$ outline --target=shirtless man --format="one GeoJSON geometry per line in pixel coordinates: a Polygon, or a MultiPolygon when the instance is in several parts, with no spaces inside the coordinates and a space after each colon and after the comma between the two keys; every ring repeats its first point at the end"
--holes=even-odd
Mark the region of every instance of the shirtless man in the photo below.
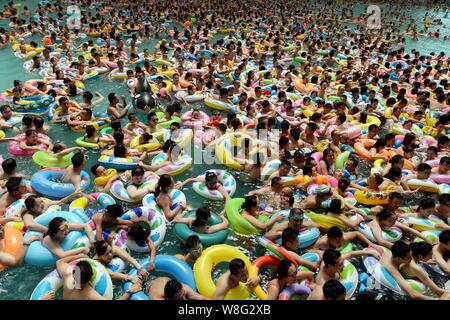
{"type": "Polygon", "coordinates": [[[432,256],[441,269],[445,272],[450,276],[450,230],[446,230],[439,234],[439,243],[434,246],[432,250],[432,256]]]}
{"type": "Polygon", "coordinates": [[[211,300],[196,292],[190,287],[188,285],[180,283],[178,280],[171,279],[167,277],[158,277],[151,283],[148,292],[148,296],[153,300],[211,300]]]}
{"type": "Polygon", "coordinates": [[[74,185],[75,189],[75,193],[81,192],[81,172],[85,166],[86,164],[86,156],[82,153],[78,153],[74,154],[71,160],[72,161],[72,165],[65,169],[63,177],[61,178],[61,182],[64,183],[69,183],[74,185]]]}
{"type": "Polygon", "coordinates": [[[27,192],[27,186],[24,182],[22,177],[12,177],[8,179],[8,180],[5,186],[8,192],[0,197],[0,215],[3,215],[8,207],[14,202],[22,198],[27,192]]]}
{"type": "Polygon", "coordinates": [[[349,242],[353,242],[356,240],[358,240],[367,246],[376,248],[380,246],[373,243],[359,231],[355,231],[343,232],[339,227],[333,226],[328,229],[327,234],[323,236],[317,241],[313,247],[313,249],[325,250],[330,249],[334,249],[338,250],[346,246],[349,242]]]}
{"type": "Polygon", "coordinates": [[[290,211],[288,220],[274,225],[271,230],[266,233],[264,237],[272,241],[274,241],[282,236],[283,231],[288,228],[291,228],[298,231],[302,230],[303,228],[314,227],[320,228],[320,226],[313,222],[309,220],[304,220],[304,213],[302,209],[298,208],[294,208],[290,210],[290,211]]]}
{"type": "Polygon", "coordinates": [[[340,275],[343,269],[345,260],[353,257],[371,255],[376,256],[374,257],[379,258],[380,254],[374,250],[362,250],[354,251],[344,254],[342,254],[338,251],[334,249],[326,249],[323,255],[323,260],[321,264],[319,273],[317,274],[316,281],[316,286],[311,294],[308,298],[308,300],[317,300],[323,298],[323,287],[326,281],[331,279],[340,280],[340,275]]]}
{"type": "Polygon", "coordinates": [[[450,299],[450,294],[443,289],[439,288],[429,277],[425,271],[418,266],[413,260],[410,246],[401,240],[396,242],[395,242],[391,249],[391,252],[385,252],[381,257],[380,262],[389,272],[404,292],[414,299],[429,300],[438,300],[436,298],[417,292],[407,283],[404,277],[413,278],[417,278],[441,298],[446,300],[450,299]]]}
{"type": "Polygon", "coordinates": [[[252,288],[259,284],[260,280],[260,276],[250,279],[248,277],[248,270],[244,262],[240,259],[234,259],[230,261],[229,270],[219,277],[216,284],[217,285],[215,293],[213,297],[214,300],[224,300],[225,296],[227,295],[228,291],[238,286],[240,282],[244,282],[248,287],[252,288]]]}
{"type": "Polygon", "coordinates": [[[179,259],[184,261],[192,266],[201,254],[203,249],[203,247],[199,237],[196,235],[190,235],[186,240],[185,246],[187,251],[189,251],[184,255],[180,254],[176,254],[175,257],[179,258],[179,259]]]}
{"type": "MultiPolygon", "coordinates": [[[[75,270],[73,266],[70,265],[70,262],[79,259],[88,257],[84,254],[80,254],[75,256],[69,256],[61,259],[56,262],[56,269],[63,279],[64,285],[63,300],[107,300],[96,291],[91,281],[93,275],[93,271],[90,263],[84,260],[82,260],[76,263],[75,267],[78,267],[79,273],[77,279],[79,276],[78,283],[76,283],[75,270]]],[[[118,300],[128,300],[132,294],[142,290],[139,282],[131,286],[118,300]]]]}

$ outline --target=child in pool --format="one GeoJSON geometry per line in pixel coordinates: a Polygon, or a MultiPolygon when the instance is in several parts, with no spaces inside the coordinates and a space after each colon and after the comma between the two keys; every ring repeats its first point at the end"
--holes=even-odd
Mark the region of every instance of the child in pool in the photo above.
{"type": "Polygon", "coordinates": [[[128,113],[128,118],[129,122],[127,124],[123,129],[124,133],[125,133],[131,136],[135,136],[136,134],[136,129],[145,131],[146,127],[142,122],[140,122],[136,115],[137,114],[131,113],[129,115],[128,113]]]}
{"type": "Polygon", "coordinates": [[[199,182],[204,183],[207,189],[210,190],[215,190],[219,192],[223,197],[225,201],[229,201],[230,197],[225,189],[221,183],[217,181],[217,176],[214,172],[210,171],[207,171],[204,177],[190,178],[181,183],[177,184],[177,188],[181,188],[187,184],[193,182],[199,182]]]}
{"type": "Polygon", "coordinates": [[[87,125],[85,131],[84,138],[83,136],[83,141],[89,143],[99,144],[99,146],[103,146],[114,142],[114,138],[111,135],[107,134],[103,134],[102,136],[98,136],[98,130],[92,125],[87,125]]]}
{"type": "Polygon", "coordinates": [[[162,209],[167,219],[167,220],[171,221],[175,217],[181,212],[185,210],[188,207],[184,204],[181,204],[176,207],[172,209],[173,205],[173,202],[169,194],[170,190],[174,189],[174,188],[178,189],[178,187],[174,185],[173,178],[166,174],[160,175],[160,178],[154,194],[157,205],[162,209]]]}
{"type": "Polygon", "coordinates": [[[203,249],[203,246],[201,242],[199,237],[196,235],[190,235],[186,240],[184,244],[184,248],[187,253],[183,255],[184,254],[177,254],[174,256],[184,261],[192,266],[193,266],[198,258],[201,254],[203,249]]]}

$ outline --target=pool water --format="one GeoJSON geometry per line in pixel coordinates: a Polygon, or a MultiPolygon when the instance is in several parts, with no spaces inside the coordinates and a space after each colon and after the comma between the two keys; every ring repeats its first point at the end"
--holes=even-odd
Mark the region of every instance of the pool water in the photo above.
{"type": "MultiPolygon", "coordinates": [[[[43,268],[26,265],[18,268],[13,268],[0,272],[0,299],[29,299],[34,288],[44,276],[51,272],[53,268],[43,268]]],[[[13,80],[18,79],[24,81],[28,79],[39,78],[38,74],[28,74],[22,67],[23,61],[14,56],[11,48],[7,47],[0,49],[0,92],[12,86],[13,80]]],[[[126,96],[129,104],[131,102],[126,86],[115,80],[109,81],[105,76],[100,79],[85,83],[86,89],[93,93],[99,91],[106,99],[96,110],[105,112],[107,104],[107,95],[112,92],[126,96]]],[[[231,231],[226,243],[239,248],[252,260],[263,254],[261,247],[257,246],[254,237],[240,235],[231,231]]],[[[430,39],[421,37],[417,42],[407,40],[406,49],[416,48],[424,52],[437,51],[443,51],[449,52],[450,46],[449,42],[445,43],[441,40],[430,39]]],[[[204,205],[208,206],[215,212],[220,212],[223,208],[223,203],[206,200],[193,192],[190,184],[183,189],[188,200],[188,204],[194,209],[204,205]]],[[[74,140],[81,135],[73,132],[66,127],[52,125],[48,135],[55,141],[62,140],[70,147],[75,145],[74,140]]],[[[173,226],[169,226],[165,240],[158,249],[158,253],[173,254],[181,251],[173,231],[173,226]]],[[[17,161],[19,171],[31,176],[34,172],[40,169],[29,157],[14,157],[17,161]]],[[[190,169],[175,177],[176,182],[202,174],[207,168],[201,165],[193,165],[190,169]]],[[[260,187],[260,184],[240,182],[234,197],[243,197],[251,190],[260,187]]],[[[98,151],[88,150],[89,159],[86,168],[86,172],[98,159],[98,151]]],[[[394,296],[386,290],[378,291],[378,298],[403,298],[394,296]]],[[[0,148],[0,154],[8,158],[7,143],[1,143],[0,148]]],[[[121,283],[115,283],[115,298],[123,293],[121,283]]],[[[415,9],[414,14],[421,21],[425,11],[424,9],[415,9]]],[[[141,49],[154,47],[156,40],[152,40],[141,45],[141,49]]],[[[31,8],[36,7],[36,1],[21,1],[22,6],[27,5],[31,8]]],[[[361,262],[357,259],[354,263],[360,273],[364,270],[361,262]]],[[[366,8],[356,4],[354,13],[359,14],[366,8]]],[[[216,277],[227,266],[220,266],[214,273],[216,277]]],[[[7,27],[9,20],[0,20],[0,27],[7,27]]],[[[146,123],[145,115],[138,114],[140,120],[146,123]]],[[[362,172],[368,172],[369,165],[363,165],[362,172]]],[[[210,168],[227,169],[221,165],[215,165],[210,168]]],[[[443,23],[450,26],[450,19],[447,18],[443,23]]],[[[211,114],[211,109],[204,107],[204,111],[211,114]]],[[[411,199],[411,203],[417,203],[419,198],[411,199]]],[[[7,1],[1,0],[0,4],[1,8],[7,1]]],[[[266,274],[262,277],[266,280],[270,277],[266,274]]],[[[81,101],[81,97],[76,97],[75,101],[81,101]]],[[[441,33],[450,34],[447,29],[441,33]]],[[[126,209],[131,205],[124,203],[126,209]]],[[[183,111],[189,110],[185,105],[183,111]]]]}

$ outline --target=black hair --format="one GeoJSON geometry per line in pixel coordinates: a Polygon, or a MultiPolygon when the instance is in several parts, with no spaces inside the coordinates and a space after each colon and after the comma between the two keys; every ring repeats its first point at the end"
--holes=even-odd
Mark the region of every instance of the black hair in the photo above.
{"type": "Polygon", "coordinates": [[[243,260],[238,258],[234,258],[236,259],[231,260],[229,264],[229,270],[231,275],[237,275],[241,269],[245,268],[246,265],[245,264],[243,260]]]}
{"type": "Polygon", "coordinates": [[[144,242],[147,240],[151,233],[151,229],[145,227],[138,223],[137,223],[133,225],[128,229],[127,235],[137,242],[144,242]]]}
{"type": "Polygon", "coordinates": [[[329,279],[324,283],[323,288],[323,294],[326,300],[336,300],[346,294],[346,290],[345,288],[341,283],[341,282],[335,279],[329,279]]]}
{"type": "Polygon", "coordinates": [[[96,164],[91,167],[91,171],[94,176],[96,176],[96,172],[97,170],[100,166],[100,164],[96,164]]]}
{"type": "Polygon", "coordinates": [[[71,160],[74,168],[80,168],[85,158],[85,155],[83,154],[84,153],[78,152],[74,154],[71,160]]]}
{"type": "Polygon", "coordinates": [[[182,291],[182,285],[179,281],[175,279],[171,279],[165,284],[164,291],[165,299],[168,300],[174,300],[177,298],[177,294],[181,289],[182,291]]]}
{"type": "Polygon", "coordinates": [[[334,249],[328,249],[324,251],[323,256],[323,261],[325,265],[325,266],[334,265],[336,264],[338,259],[341,257],[341,253],[338,251],[334,249]]]}
{"type": "Polygon", "coordinates": [[[20,187],[22,182],[22,177],[13,177],[9,178],[5,185],[6,188],[8,193],[12,193],[19,190],[20,187]]]}
{"type": "Polygon", "coordinates": [[[93,275],[93,270],[91,265],[88,261],[84,260],[82,260],[77,262],[75,266],[78,268],[74,268],[73,272],[75,275],[76,270],[79,270],[79,274],[80,278],[79,280],[81,285],[85,285],[85,284],[89,283],[93,275]]]}
{"type": "Polygon", "coordinates": [[[12,158],[7,158],[9,159],[4,160],[1,165],[4,172],[5,173],[9,174],[13,172],[16,169],[17,165],[16,160],[12,158]]]}
{"type": "Polygon", "coordinates": [[[328,229],[327,234],[328,238],[334,238],[334,239],[343,237],[343,233],[341,229],[340,228],[336,226],[333,226],[328,229]]]}
{"type": "Polygon", "coordinates": [[[450,230],[446,230],[442,232],[439,235],[439,242],[445,244],[447,244],[450,240],[450,230]]]}
{"type": "Polygon", "coordinates": [[[422,242],[412,242],[410,245],[413,256],[418,258],[419,257],[421,256],[424,257],[428,256],[430,254],[432,250],[432,246],[426,242],[424,241],[420,241],[422,242]]]}
{"type": "Polygon", "coordinates": [[[280,279],[285,278],[289,275],[288,271],[292,264],[292,262],[288,260],[282,260],[278,266],[277,267],[276,273],[274,275],[274,279],[276,278],[280,279]]]}
{"type": "Polygon", "coordinates": [[[436,204],[435,205],[434,199],[430,198],[425,198],[421,200],[418,206],[417,211],[421,209],[425,210],[430,208],[434,208],[436,204]]]}
{"type": "Polygon", "coordinates": [[[292,228],[289,227],[282,231],[282,245],[284,246],[289,242],[293,241],[298,237],[299,233],[300,232],[292,228]]]}
{"type": "Polygon", "coordinates": [[[121,205],[116,203],[117,204],[112,204],[107,206],[106,209],[106,214],[111,217],[116,218],[121,217],[119,216],[123,215],[123,209],[121,205]]]}
{"type": "Polygon", "coordinates": [[[139,166],[137,166],[133,168],[131,172],[131,176],[134,177],[138,176],[142,176],[146,173],[145,172],[143,168],[139,166]]]}
{"type": "Polygon", "coordinates": [[[244,202],[241,206],[241,208],[250,212],[252,207],[256,206],[257,202],[257,197],[254,195],[250,196],[248,196],[246,197],[244,202]]]}
{"type": "Polygon", "coordinates": [[[95,241],[94,245],[97,255],[101,256],[105,254],[107,249],[109,246],[108,242],[105,240],[97,240],[99,241],[95,241]]]}
{"type": "Polygon", "coordinates": [[[411,251],[411,247],[408,244],[401,240],[395,242],[392,247],[391,249],[392,253],[392,256],[396,258],[403,258],[411,251]]]}
{"type": "Polygon", "coordinates": [[[186,239],[185,246],[188,250],[196,247],[201,242],[200,238],[196,235],[191,235],[186,239]]]}
{"type": "Polygon", "coordinates": [[[207,223],[208,219],[211,217],[211,213],[209,209],[206,207],[201,207],[196,210],[196,218],[193,222],[192,226],[194,227],[198,227],[203,226],[207,223]]]}

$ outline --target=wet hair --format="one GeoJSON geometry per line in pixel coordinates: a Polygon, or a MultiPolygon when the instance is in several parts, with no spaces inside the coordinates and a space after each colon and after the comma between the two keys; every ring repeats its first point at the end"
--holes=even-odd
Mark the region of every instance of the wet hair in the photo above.
{"type": "Polygon", "coordinates": [[[244,202],[241,207],[241,208],[250,212],[253,207],[257,205],[257,199],[256,195],[251,195],[253,196],[248,196],[246,197],[244,202]]]}
{"type": "Polygon", "coordinates": [[[131,172],[131,176],[133,177],[142,176],[146,173],[145,172],[143,168],[139,166],[137,166],[133,168],[131,172]]]}
{"type": "Polygon", "coordinates": [[[282,279],[288,277],[288,271],[292,264],[292,262],[288,260],[282,260],[279,265],[278,265],[275,273],[273,278],[276,279],[274,278],[282,279]]]}
{"type": "Polygon", "coordinates": [[[127,236],[128,236],[132,238],[137,242],[144,242],[147,240],[151,233],[151,229],[145,227],[138,223],[137,223],[133,225],[128,229],[127,236]]]}
{"type": "Polygon", "coordinates": [[[417,171],[420,172],[422,172],[426,170],[430,170],[432,169],[430,165],[426,163],[423,163],[419,164],[417,171]]]}
{"type": "Polygon", "coordinates": [[[383,221],[388,219],[394,215],[393,211],[390,209],[385,208],[380,212],[377,214],[377,218],[379,221],[383,221]]]}
{"type": "Polygon", "coordinates": [[[327,234],[328,238],[334,238],[332,239],[341,238],[343,237],[343,233],[341,229],[339,227],[333,226],[328,229],[327,234]]]}
{"type": "Polygon", "coordinates": [[[393,181],[397,178],[401,177],[402,175],[402,171],[401,169],[396,167],[392,167],[384,177],[392,181],[393,181]]]}
{"type": "Polygon", "coordinates": [[[13,172],[16,169],[17,165],[16,160],[12,158],[7,158],[9,159],[4,160],[1,165],[4,172],[5,173],[9,174],[13,172]]]}
{"type": "Polygon", "coordinates": [[[334,265],[336,264],[338,259],[341,257],[341,253],[338,251],[334,249],[328,249],[324,251],[323,256],[323,261],[325,265],[325,266],[334,265]]]}
{"type": "Polygon", "coordinates": [[[124,158],[126,155],[126,150],[127,152],[126,146],[122,144],[119,144],[114,147],[114,155],[115,157],[124,158]]]}
{"type": "Polygon", "coordinates": [[[392,192],[391,194],[390,192],[389,198],[390,202],[395,199],[403,200],[403,195],[401,193],[397,192],[392,192]]]}
{"type": "Polygon", "coordinates": [[[299,232],[296,230],[292,228],[289,227],[282,231],[282,245],[284,246],[289,242],[296,241],[294,240],[298,238],[299,232]]]}
{"type": "Polygon", "coordinates": [[[91,172],[95,177],[96,175],[96,173],[97,169],[101,166],[100,164],[96,164],[92,166],[90,170],[91,170],[91,172]]]}
{"type": "Polygon", "coordinates": [[[13,177],[9,178],[5,185],[6,188],[8,193],[12,193],[19,190],[20,187],[22,182],[22,177],[13,177]]]}
{"type": "Polygon", "coordinates": [[[342,210],[342,203],[340,199],[333,199],[333,201],[332,199],[328,208],[326,208],[326,210],[327,212],[335,214],[340,214],[342,210]]]}
{"type": "Polygon", "coordinates": [[[164,175],[161,175],[154,193],[155,196],[155,200],[157,198],[162,190],[166,189],[171,185],[172,181],[172,180],[171,176],[167,174],[162,174],[164,175]]]}
{"type": "Polygon", "coordinates": [[[450,200],[450,194],[443,194],[439,195],[439,196],[438,200],[440,204],[447,204],[450,200]]]}
{"type": "Polygon", "coordinates": [[[229,270],[231,275],[238,275],[239,271],[244,268],[245,268],[245,264],[243,260],[238,258],[234,258],[236,259],[231,260],[229,264],[229,270]]]}
{"type": "Polygon", "coordinates": [[[194,248],[200,244],[201,242],[200,238],[196,235],[191,235],[186,239],[185,246],[187,250],[194,248]]]}
{"type": "Polygon", "coordinates": [[[110,246],[106,240],[97,240],[99,241],[95,241],[94,245],[97,255],[101,256],[105,254],[108,247],[110,246]]]}
{"type": "Polygon", "coordinates": [[[117,218],[123,215],[123,209],[121,205],[116,203],[117,204],[112,204],[107,206],[106,209],[106,214],[111,217],[113,218],[117,218]]]}
{"type": "Polygon", "coordinates": [[[439,242],[443,244],[447,244],[450,240],[450,230],[446,230],[442,232],[439,235],[439,242]]]}
{"type": "Polygon", "coordinates": [[[88,261],[84,260],[82,260],[77,262],[75,266],[78,267],[73,269],[73,271],[74,275],[77,269],[78,269],[80,278],[79,281],[81,285],[84,285],[90,282],[94,273],[91,265],[88,261]]]}
{"type": "Polygon", "coordinates": [[[408,244],[401,240],[400,240],[396,242],[395,242],[392,247],[391,249],[392,255],[395,258],[403,258],[411,251],[411,247],[408,244]]]}
{"type": "Polygon", "coordinates": [[[24,202],[25,206],[28,211],[32,211],[35,205],[35,200],[39,197],[35,195],[31,195],[27,197],[24,202]]]}
{"type": "Polygon", "coordinates": [[[182,290],[182,285],[179,281],[175,279],[172,279],[166,282],[164,289],[164,295],[166,300],[175,300],[179,291],[182,290]]]}
{"type": "Polygon", "coordinates": [[[67,221],[67,220],[61,217],[55,217],[49,222],[48,229],[45,235],[43,236],[49,236],[52,238],[60,231],[60,227],[63,223],[67,221]]]}
{"type": "Polygon", "coordinates": [[[425,209],[435,208],[436,204],[435,205],[434,199],[430,198],[425,198],[421,200],[418,206],[417,211],[419,211],[420,209],[427,210],[425,209]]]}
{"type": "Polygon", "coordinates": [[[80,168],[85,158],[85,155],[83,153],[79,152],[78,152],[74,154],[71,160],[72,164],[74,168],[80,168]]]}
{"type": "Polygon", "coordinates": [[[423,241],[419,242],[412,242],[410,245],[410,246],[413,256],[417,258],[421,256],[424,257],[428,256],[430,254],[432,250],[432,246],[429,244],[423,241]]]}
{"type": "Polygon", "coordinates": [[[324,283],[323,288],[323,294],[326,300],[336,300],[340,297],[345,296],[346,292],[346,291],[345,287],[341,284],[341,282],[335,279],[329,279],[324,283]]]}
{"type": "Polygon", "coordinates": [[[196,217],[192,224],[193,227],[197,227],[204,226],[207,222],[210,217],[211,217],[211,213],[209,209],[206,207],[201,207],[196,210],[196,217]]]}

